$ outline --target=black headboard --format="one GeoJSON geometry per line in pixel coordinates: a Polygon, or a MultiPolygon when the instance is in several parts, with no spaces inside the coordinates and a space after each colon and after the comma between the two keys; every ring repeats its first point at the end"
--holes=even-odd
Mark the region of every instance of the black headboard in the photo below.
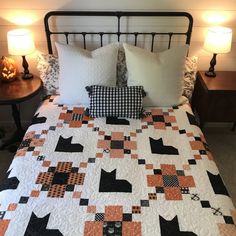
{"type": "Polygon", "coordinates": [[[113,11],[51,11],[46,14],[44,20],[46,35],[47,39],[48,51],[51,55],[53,52],[51,35],[64,35],[66,40],[67,45],[69,43],[68,39],[69,35],[81,35],[83,40],[83,45],[86,49],[86,35],[95,35],[99,36],[100,40],[100,46],[103,46],[103,39],[104,35],[117,35],[117,41],[121,41],[120,40],[121,35],[134,36],[134,45],[137,46],[137,40],[140,35],[146,35],[151,36],[151,45],[150,49],[153,51],[154,44],[154,40],[159,36],[163,35],[168,36],[168,48],[170,48],[172,37],[175,35],[186,37],[186,44],[190,44],[192,30],[193,24],[193,18],[189,13],[185,12],[135,12],[121,11],[117,12],[113,11]],[[117,23],[116,28],[112,31],[107,32],[85,31],[76,31],[68,32],[57,30],[51,30],[50,28],[49,19],[52,17],[59,17],[61,16],[77,16],[108,17],[112,17],[117,19],[117,23]],[[184,32],[178,32],[174,31],[168,32],[129,32],[121,29],[121,19],[125,17],[127,18],[130,17],[162,17],[173,18],[173,27],[175,24],[174,17],[182,18],[186,18],[188,21],[185,27],[186,28],[184,32]]]}

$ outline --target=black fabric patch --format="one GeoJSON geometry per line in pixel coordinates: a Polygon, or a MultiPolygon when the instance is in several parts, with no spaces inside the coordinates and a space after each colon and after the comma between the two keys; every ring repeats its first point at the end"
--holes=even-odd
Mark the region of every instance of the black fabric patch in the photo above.
{"type": "Polygon", "coordinates": [[[109,221],[111,222],[105,221],[103,224],[103,235],[111,235],[122,236],[122,222],[118,221],[109,221]]]}
{"type": "Polygon", "coordinates": [[[220,194],[229,196],[229,194],[224,184],[220,175],[215,175],[207,171],[208,176],[213,189],[215,193],[216,194],[220,194]]]}
{"type": "Polygon", "coordinates": [[[180,231],[179,226],[178,219],[176,215],[172,220],[169,221],[164,219],[163,217],[159,216],[160,226],[161,232],[161,236],[198,236],[195,233],[187,231],[180,231]]]}
{"type": "Polygon", "coordinates": [[[106,124],[115,125],[130,125],[130,122],[128,120],[119,118],[117,117],[107,117],[106,120],[106,124]]]}
{"type": "Polygon", "coordinates": [[[196,120],[195,116],[187,112],[186,112],[189,122],[191,125],[199,126],[198,122],[196,120]]]}
{"type": "Polygon", "coordinates": [[[69,177],[69,173],[55,172],[52,182],[52,185],[56,184],[61,185],[66,185],[68,181],[69,177]]]}
{"type": "Polygon", "coordinates": [[[163,139],[161,138],[157,140],[154,139],[150,137],[149,138],[151,148],[151,152],[154,154],[159,154],[174,155],[178,155],[179,153],[177,148],[176,150],[176,148],[172,146],[168,146],[163,144],[163,139]]]}
{"type": "Polygon", "coordinates": [[[0,184],[0,192],[4,190],[11,189],[17,189],[17,188],[19,184],[19,179],[18,181],[17,177],[13,177],[9,178],[7,177],[9,176],[11,171],[7,172],[4,178],[0,184]]]}
{"type": "Polygon", "coordinates": [[[35,124],[45,123],[47,119],[46,117],[38,117],[39,113],[37,113],[32,119],[32,125],[35,124]]]}
{"type": "Polygon", "coordinates": [[[132,192],[132,185],[126,180],[117,180],[116,177],[116,169],[110,172],[106,172],[105,170],[101,169],[101,175],[100,179],[99,192],[132,192]]]}
{"type": "Polygon", "coordinates": [[[47,215],[41,218],[38,218],[33,211],[29,222],[25,232],[24,236],[35,236],[39,235],[46,236],[63,236],[61,232],[57,229],[48,229],[46,228],[47,226],[50,215],[50,214],[47,215]]]}
{"type": "Polygon", "coordinates": [[[73,143],[73,144],[71,143],[72,139],[72,136],[68,138],[64,138],[61,136],[60,135],[55,151],[58,152],[83,152],[83,146],[81,144],[77,143],[73,143]]]}

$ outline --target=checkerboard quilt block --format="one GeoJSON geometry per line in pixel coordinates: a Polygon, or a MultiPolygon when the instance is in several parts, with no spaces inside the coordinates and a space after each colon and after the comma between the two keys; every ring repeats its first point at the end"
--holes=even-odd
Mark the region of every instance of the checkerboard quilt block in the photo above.
{"type": "Polygon", "coordinates": [[[77,235],[92,236],[114,235],[131,236],[151,236],[155,235],[166,236],[182,235],[201,236],[231,236],[236,235],[236,212],[227,190],[217,168],[209,147],[196,121],[188,104],[176,107],[152,108],[146,111],[144,116],[141,120],[116,117],[98,118],[92,119],[86,115],[86,108],[60,105],[53,104],[53,96],[43,103],[38,110],[17,151],[14,159],[0,186],[0,236],[25,235],[40,235],[73,236],[77,235]]]}

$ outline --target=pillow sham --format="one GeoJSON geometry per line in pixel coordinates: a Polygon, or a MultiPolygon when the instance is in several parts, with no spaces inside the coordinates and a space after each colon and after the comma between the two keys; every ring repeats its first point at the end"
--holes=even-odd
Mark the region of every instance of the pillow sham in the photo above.
{"type": "Polygon", "coordinates": [[[99,85],[110,86],[115,86],[116,82],[116,74],[117,56],[119,43],[110,44],[92,51],[91,52],[74,46],[56,43],[56,46],[58,53],[60,71],[59,78],[59,90],[60,96],[56,99],[55,103],[66,104],[80,104],[89,105],[89,99],[84,88],[87,86],[95,84],[99,85]]]}
{"type": "Polygon", "coordinates": [[[172,48],[163,52],[159,53],[153,53],[141,48],[140,48],[124,43],[125,54],[128,72],[128,86],[142,85],[147,93],[147,95],[144,101],[144,106],[172,106],[181,104],[187,99],[182,96],[182,84],[183,72],[186,54],[188,49],[188,45],[172,48]]]}
{"type": "Polygon", "coordinates": [[[44,87],[43,93],[45,96],[48,95],[54,95],[59,94],[59,65],[58,58],[53,55],[49,54],[45,54],[39,53],[37,55],[37,68],[39,72],[40,77],[43,82],[43,89],[44,87]]]}
{"type": "Polygon", "coordinates": [[[196,79],[197,67],[198,58],[195,56],[191,56],[193,57],[186,57],[184,72],[184,78],[183,76],[184,81],[183,86],[183,96],[187,97],[190,102],[191,100],[195,84],[196,79]]]}
{"type": "Polygon", "coordinates": [[[86,89],[88,92],[90,99],[89,115],[94,118],[103,117],[116,117],[129,118],[138,119],[141,117],[143,109],[142,104],[143,97],[146,96],[142,86],[118,87],[110,87],[94,85],[92,86],[87,86],[86,89]]]}

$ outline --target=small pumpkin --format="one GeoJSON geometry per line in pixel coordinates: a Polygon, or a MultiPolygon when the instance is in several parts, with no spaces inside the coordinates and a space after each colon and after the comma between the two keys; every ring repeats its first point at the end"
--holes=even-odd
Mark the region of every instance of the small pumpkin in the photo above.
{"type": "Polygon", "coordinates": [[[17,66],[15,62],[12,58],[10,58],[3,56],[0,60],[0,79],[5,82],[9,82],[15,80],[17,77],[17,66]]]}

